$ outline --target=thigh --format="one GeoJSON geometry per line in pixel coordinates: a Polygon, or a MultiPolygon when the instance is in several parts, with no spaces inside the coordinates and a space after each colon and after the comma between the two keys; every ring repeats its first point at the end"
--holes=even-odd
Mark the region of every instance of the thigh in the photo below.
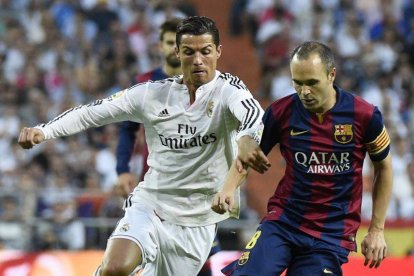
{"type": "Polygon", "coordinates": [[[348,261],[348,257],[349,251],[338,246],[330,245],[319,240],[314,248],[308,249],[296,249],[290,265],[287,272],[287,276],[300,276],[314,275],[316,276],[321,275],[328,276],[326,275],[339,276],[343,275],[341,266],[348,261]]]}
{"type": "Polygon", "coordinates": [[[117,254],[116,251],[124,245],[128,248],[135,248],[135,250],[131,250],[131,252],[140,252],[139,257],[134,253],[134,257],[138,257],[138,261],[138,265],[143,266],[154,261],[157,257],[159,245],[158,234],[158,229],[161,223],[159,219],[152,210],[141,204],[134,204],[130,207],[126,208],[124,216],[118,223],[108,242],[108,249],[111,249],[111,256],[117,254]],[[131,245],[130,244],[136,245],[135,247],[131,245]]]}
{"type": "Polygon", "coordinates": [[[131,241],[131,240],[119,238],[117,239],[112,239],[108,241],[108,244],[103,257],[102,267],[111,267],[122,268],[123,271],[131,272],[137,270],[142,261],[142,255],[140,247],[134,242],[131,241]]]}
{"type": "Polygon", "coordinates": [[[251,239],[246,246],[240,258],[229,265],[222,270],[223,273],[234,276],[239,275],[243,275],[254,276],[258,275],[265,276],[269,276],[280,275],[287,267],[291,259],[291,244],[289,240],[289,234],[283,226],[276,222],[267,222],[267,221],[260,225],[251,239]]]}

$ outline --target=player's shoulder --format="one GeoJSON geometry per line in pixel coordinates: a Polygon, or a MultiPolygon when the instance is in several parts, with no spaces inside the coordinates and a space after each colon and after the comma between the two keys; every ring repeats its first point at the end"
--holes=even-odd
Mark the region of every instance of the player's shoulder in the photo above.
{"type": "Polygon", "coordinates": [[[135,79],[137,83],[140,83],[145,82],[151,80],[154,72],[153,71],[153,70],[148,72],[138,75],[135,79]]]}
{"type": "Polygon", "coordinates": [[[278,111],[283,112],[292,106],[292,104],[296,101],[300,101],[298,96],[295,92],[294,94],[291,94],[278,99],[274,101],[270,104],[269,108],[275,111],[278,111]]]}
{"type": "Polygon", "coordinates": [[[343,90],[343,89],[338,88],[338,90],[340,94],[340,100],[341,104],[348,105],[352,106],[354,111],[356,115],[356,117],[361,116],[371,116],[375,109],[375,106],[371,103],[370,103],[366,100],[353,92],[343,90]]]}
{"type": "Polygon", "coordinates": [[[248,91],[248,89],[241,79],[237,76],[230,74],[232,73],[224,72],[219,72],[218,81],[222,82],[224,86],[226,83],[228,88],[232,88],[236,90],[244,90],[248,91]]]}
{"type": "Polygon", "coordinates": [[[166,79],[159,80],[153,81],[154,80],[149,80],[145,82],[138,83],[128,89],[129,92],[141,94],[144,93],[157,94],[161,93],[168,92],[170,88],[174,81],[174,78],[168,78],[166,79]]]}
{"type": "Polygon", "coordinates": [[[135,79],[137,83],[146,82],[152,80],[158,80],[168,78],[168,77],[161,67],[160,67],[152,70],[139,75],[135,78],[135,79]]]}

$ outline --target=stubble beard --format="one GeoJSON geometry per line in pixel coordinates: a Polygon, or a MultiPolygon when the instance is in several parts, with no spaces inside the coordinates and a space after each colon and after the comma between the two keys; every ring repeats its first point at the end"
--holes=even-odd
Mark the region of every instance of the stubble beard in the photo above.
{"type": "Polygon", "coordinates": [[[168,57],[167,55],[166,62],[169,66],[173,68],[177,68],[180,67],[181,64],[179,59],[174,55],[169,55],[168,57]]]}

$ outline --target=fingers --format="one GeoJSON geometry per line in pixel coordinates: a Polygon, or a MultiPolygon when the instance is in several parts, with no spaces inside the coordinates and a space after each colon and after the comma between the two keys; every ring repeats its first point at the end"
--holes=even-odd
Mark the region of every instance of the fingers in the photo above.
{"type": "Polygon", "coordinates": [[[368,251],[366,250],[364,254],[365,258],[364,262],[364,266],[367,266],[368,265],[370,260],[372,257],[372,251],[368,251]]]}
{"type": "Polygon", "coordinates": [[[228,205],[228,210],[230,213],[233,209],[235,202],[234,203],[234,198],[227,198],[226,202],[228,205]]]}
{"type": "Polygon", "coordinates": [[[378,250],[374,250],[372,254],[372,258],[371,262],[369,266],[369,268],[374,268],[372,267],[378,268],[380,265],[383,259],[383,250],[377,249],[378,250]]]}
{"type": "Polygon", "coordinates": [[[123,197],[126,198],[131,194],[135,186],[135,183],[130,181],[120,181],[119,184],[121,185],[123,192],[123,197]]]}
{"type": "Polygon", "coordinates": [[[213,211],[219,214],[223,214],[228,211],[232,211],[231,210],[234,204],[234,200],[228,197],[221,196],[220,194],[216,194],[213,200],[213,202],[211,208],[213,211]]]}
{"type": "Polygon", "coordinates": [[[271,165],[269,161],[262,151],[257,152],[259,153],[253,155],[250,159],[246,160],[247,161],[243,163],[245,164],[253,169],[258,172],[263,174],[265,172],[269,169],[271,165]]]}
{"type": "Polygon", "coordinates": [[[374,249],[367,247],[363,247],[361,252],[365,255],[364,266],[370,265],[369,266],[369,268],[374,268],[372,267],[378,268],[385,257],[387,252],[387,248],[380,248],[374,249]]]}
{"type": "Polygon", "coordinates": [[[20,131],[18,142],[21,147],[25,149],[29,149],[33,147],[35,144],[33,140],[33,135],[34,137],[33,131],[31,128],[27,128],[25,127],[20,131]]]}
{"type": "Polygon", "coordinates": [[[258,153],[258,157],[260,161],[261,160],[265,165],[266,163],[266,166],[270,167],[271,165],[267,157],[264,153],[264,152],[260,150],[258,153]]]}
{"type": "Polygon", "coordinates": [[[237,158],[236,161],[236,165],[237,171],[241,174],[247,174],[247,171],[241,160],[237,158]]]}
{"type": "Polygon", "coordinates": [[[35,145],[41,143],[44,139],[44,135],[41,130],[34,128],[29,128],[25,127],[20,131],[18,142],[21,147],[25,149],[29,149],[33,147],[35,145]]]}
{"type": "Polygon", "coordinates": [[[212,205],[211,208],[214,212],[221,214],[222,211],[219,205],[220,198],[219,194],[216,194],[213,199],[212,205]]]}

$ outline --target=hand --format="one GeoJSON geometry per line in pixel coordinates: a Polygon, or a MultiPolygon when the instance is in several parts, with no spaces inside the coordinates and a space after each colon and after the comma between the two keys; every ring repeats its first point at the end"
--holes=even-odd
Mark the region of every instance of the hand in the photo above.
{"type": "Polygon", "coordinates": [[[231,212],[233,208],[234,204],[234,191],[232,192],[220,191],[220,192],[216,194],[213,200],[211,208],[213,211],[219,214],[223,214],[228,211],[231,212]]]}
{"type": "Polygon", "coordinates": [[[40,129],[34,128],[30,128],[24,127],[21,131],[18,140],[19,145],[24,149],[31,149],[33,146],[42,142],[46,139],[43,133],[40,129]]]}
{"type": "Polygon", "coordinates": [[[260,173],[265,173],[271,165],[269,161],[255,140],[249,136],[244,136],[239,139],[238,144],[238,150],[239,148],[237,159],[238,159],[237,170],[241,173],[245,170],[246,166],[250,167],[260,173]]]}
{"type": "Polygon", "coordinates": [[[365,257],[364,267],[371,261],[369,268],[373,267],[378,268],[383,260],[387,254],[387,246],[385,241],[384,234],[383,230],[370,230],[364,238],[361,244],[362,253],[365,257]]]}
{"type": "Polygon", "coordinates": [[[138,180],[136,176],[134,174],[130,173],[123,173],[118,176],[118,185],[120,185],[123,192],[124,199],[125,198],[129,197],[128,196],[134,189],[137,185],[138,184],[138,180]]]}

